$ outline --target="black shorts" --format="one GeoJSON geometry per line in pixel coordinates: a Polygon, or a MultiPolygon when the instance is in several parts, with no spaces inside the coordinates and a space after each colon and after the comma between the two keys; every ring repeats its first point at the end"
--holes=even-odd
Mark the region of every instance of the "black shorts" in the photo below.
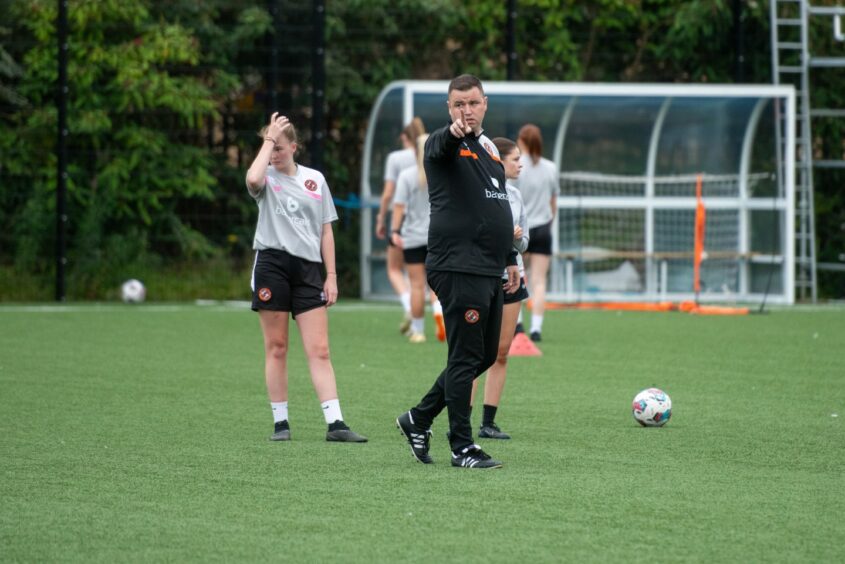
{"type": "Polygon", "coordinates": [[[529,229],[529,244],[526,253],[533,253],[545,255],[552,255],[552,234],[551,229],[553,221],[552,222],[529,229]]]}
{"type": "Polygon", "coordinates": [[[427,246],[422,246],[409,249],[403,249],[403,255],[405,263],[410,264],[416,264],[425,263],[427,252],[427,246]]]}
{"type": "Polygon", "coordinates": [[[277,249],[266,249],[257,252],[252,278],[252,287],[253,291],[252,306],[253,311],[266,310],[291,312],[294,318],[299,314],[325,305],[326,301],[324,292],[321,263],[309,261],[277,249]]]}
{"type": "MultiPolygon", "coordinates": [[[[506,305],[523,301],[529,297],[529,295],[524,278],[522,276],[520,279],[520,285],[516,292],[511,294],[504,292],[504,304],[506,305]]],[[[505,279],[503,285],[506,281],[505,279]]]]}

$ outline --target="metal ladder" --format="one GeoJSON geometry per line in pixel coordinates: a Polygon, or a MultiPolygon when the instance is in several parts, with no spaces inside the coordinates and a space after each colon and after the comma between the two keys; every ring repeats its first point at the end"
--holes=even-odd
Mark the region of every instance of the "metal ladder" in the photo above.
{"type": "MultiPolygon", "coordinates": [[[[796,151],[796,291],[800,300],[817,301],[817,285],[813,188],[813,168],[845,168],[845,161],[813,160],[811,119],[815,117],[845,117],[845,109],[812,109],[810,93],[810,68],[845,67],[845,58],[823,58],[811,56],[809,42],[809,18],[817,15],[833,17],[836,40],[843,40],[840,16],[845,15],[845,8],[831,7],[814,7],[806,0],[770,0],[770,15],[773,80],[775,84],[792,84],[796,90],[797,103],[796,146],[792,150],[796,151]]],[[[783,123],[777,128],[779,148],[785,137],[782,133],[783,123]]],[[[780,110],[780,116],[786,115],[780,110]]]]}

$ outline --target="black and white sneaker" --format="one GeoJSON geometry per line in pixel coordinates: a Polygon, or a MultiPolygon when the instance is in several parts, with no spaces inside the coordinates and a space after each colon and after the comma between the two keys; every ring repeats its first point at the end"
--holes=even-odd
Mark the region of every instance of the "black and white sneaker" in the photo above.
{"type": "Polygon", "coordinates": [[[499,427],[494,423],[487,425],[482,425],[479,431],[478,436],[479,438],[496,439],[505,440],[512,439],[510,435],[506,433],[501,431],[499,427]]]}
{"type": "Polygon", "coordinates": [[[269,440],[274,441],[287,441],[291,440],[291,437],[288,420],[277,422],[274,425],[274,432],[269,438],[269,440]]]}
{"type": "Polygon", "coordinates": [[[483,469],[502,468],[502,462],[494,459],[483,451],[478,445],[474,444],[464,448],[458,453],[453,452],[451,458],[451,464],[455,467],[483,469]]]}
{"type": "Polygon", "coordinates": [[[396,420],[396,424],[408,442],[412,453],[416,460],[424,464],[430,464],[434,462],[428,453],[430,444],[431,430],[421,430],[417,428],[413,421],[410,411],[400,415],[396,420]]]}
{"type": "Polygon", "coordinates": [[[367,437],[358,434],[353,431],[342,421],[338,420],[329,425],[326,436],[326,440],[330,442],[352,442],[359,443],[368,442],[367,437]]]}

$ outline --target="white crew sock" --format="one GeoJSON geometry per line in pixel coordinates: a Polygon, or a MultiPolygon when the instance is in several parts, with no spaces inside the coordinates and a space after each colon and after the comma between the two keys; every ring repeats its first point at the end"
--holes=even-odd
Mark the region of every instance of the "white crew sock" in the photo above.
{"type": "Polygon", "coordinates": [[[433,314],[436,315],[442,315],[443,311],[442,306],[439,300],[438,300],[434,302],[433,301],[432,306],[433,314]]]}
{"type": "Polygon", "coordinates": [[[400,295],[400,300],[404,309],[406,316],[410,316],[411,306],[411,299],[410,292],[405,292],[400,295]]]}
{"type": "Polygon", "coordinates": [[[273,414],[274,422],[275,423],[288,420],[288,401],[282,402],[271,402],[271,406],[273,414]]]}
{"type": "Polygon", "coordinates": [[[414,333],[423,334],[424,332],[424,318],[412,318],[411,324],[411,328],[414,333]]]}
{"type": "Polygon", "coordinates": [[[523,311],[521,307],[520,306],[519,315],[518,313],[517,323],[523,323],[523,311]]]}
{"type": "Polygon", "coordinates": [[[339,399],[331,399],[321,403],[321,405],[326,423],[330,424],[336,421],[342,421],[343,419],[339,403],[339,399]]]}
{"type": "Polygon", "coordinates": [[[531,320],[531,328],[530,332],[542,332],[543,316],[541,315],[532,315],[531,320]]]}

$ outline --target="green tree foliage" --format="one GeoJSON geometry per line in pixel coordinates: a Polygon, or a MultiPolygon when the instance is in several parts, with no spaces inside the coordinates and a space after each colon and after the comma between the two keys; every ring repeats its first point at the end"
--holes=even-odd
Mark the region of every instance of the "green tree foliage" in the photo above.
{"type": "MultiPolygon", "coordinates": [[[[67,141],[71,150],[67,181],[70,224],[68,230],[70,268],[76,295],[98,297],[103,284],[113,285],[129,263],[157,258],[205,259],[219,252],[206,235],[193,228],[185,208],[207,205],[220,191],[213,154],[203,146],[203,127],[219,120],[219,101],[235,94],[240,86],[239,77],[222,65],[206,71],[199,66],[204,54],[195,32],[177,17],[167,18],[153,12],[148,2],[96,1],[69,2],[68,123],[67,141]]],[[[55,151],[57,117],[54,98],[57,75],[56,2],[41,0],[15,1],[10,8],[19,33],[29,36],[33,45],[22,54],[24,69],[16,90],[28,103],[3,120],[0,141],[3,153],[4,192],[27,195],[3,209],[5,223],[14,235],[16,267],[26,271],[49,271],[54,247],[55,151]]],[[[233,58],[236,44],[266,32],[266,25],[249,9],[240,12],[245,22],[230,38],[214,38],[213,30],[206,33],[214,47],[205,56],[219,63],[233,58]]],[[[195,13],[188,23],[200,28],[207,14],[195,13]]],[[[183,2],[170,6],[175,10],[193,3],[183,2]]]]}
{"type": "MultiPolygon", "coordinates": [[[[313,135],[311,121],[313,20],[311,3],[294,0],[186,0],[159,1],[77,0],[70,2],[69,117],[69,287],[73,297],[103,297],[135,265],[182,265],[249,254],[256,208],[243,191],[243,175],[258,146],[255,132],[275,109],[286,112],[298,126],[301,138],[299,160],[310,165],[313,135]]],[[[743,1],[744,64],[736,67],[731,0],[519,0],[517,26],[517,80],[538,81],[727,82],[771,82],[767,1],[743,1]]],[[[506,2],[496,0],[326,0],[326,115],[325,171],[334,195],[342,199],[359,192],[360,155],[372,103],[387,82],[403,79],[446,79],[466,71],[488,80],[506,79],[506,2]]],[[[37,284],[50,287],[55,228],[56,62],[56,0],[0,0],[0,12],[8,15],[0,25],[0,153],[0,220],[7,231],[0,235],[0,267],[38,276],[37,284]]],[[[821,259],[836,260],[845,244],[839,174],[816,175],[819,240],[836,242],[819,248],[821,259]]],[[[358,215],[343,209],[336,233],[342,290],[346,296],[358,293],[358,215]]],[[[817,124],[817,157],[842,158],[842,128],[837,122],[817,124]]],[[[814,83],[814,105],[845,108],[841,78],[829,74],[814,83]]],[[[838,53],[829,30],[813,30],[815,39],[838,53]]]]}

